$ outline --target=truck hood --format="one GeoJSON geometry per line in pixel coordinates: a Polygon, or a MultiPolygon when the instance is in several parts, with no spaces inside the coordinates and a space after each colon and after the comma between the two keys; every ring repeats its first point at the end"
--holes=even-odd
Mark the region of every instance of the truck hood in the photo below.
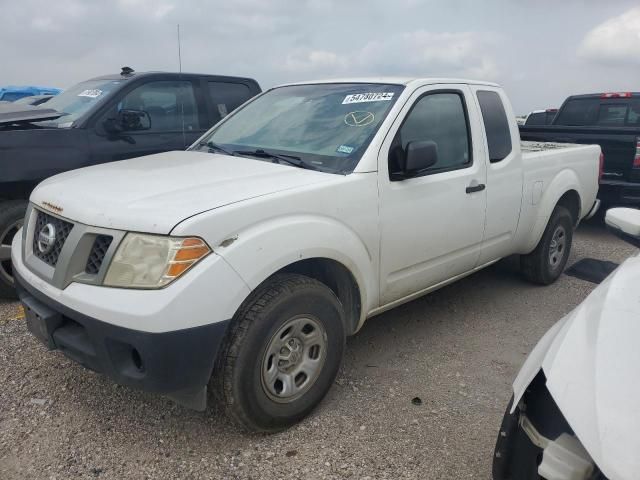
{"type": "Polygon", "coordinates": [[[64,173],[47,179],[36,188],[31,196],[31,201],[42,208],[48,208],[69,219],[93,226],[152,233],[167,234],[181,221],[202,212],[245,200],[335,179],[335,175],[247,158],[189,151],[175,151],[84,168],[64,173]]]}
{"type": "Polygon", "coordinates": [[[588,296],[586,300],[558,323],[543,337],[525,363],[514,384],[514,407],[519,402],[525,390],[541,368],[547,379],[547,387],[562,413],[580,441],[607,478],[626,480],[636,479],[640,470],[640,417],[638,413],[638,399],[640,395],[640,286],[640,257],[636,256],[627,260],[588,296]]]}
{"type": "Polygon", "coordinates": [[[25,105],[14,105],[11,103],[6,104],[0,104],[0,126],[28,122],[49,120],[58,118],[64,115],[64,114],[49,108],[25,105]]]}

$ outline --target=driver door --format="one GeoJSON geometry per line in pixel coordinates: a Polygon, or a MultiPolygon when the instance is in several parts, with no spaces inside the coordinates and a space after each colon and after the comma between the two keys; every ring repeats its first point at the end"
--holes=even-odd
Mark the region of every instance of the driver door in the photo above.
{"type": "Polygon", "coordinates": [[[96,123],[90,138],[92,157],[92,163],[100,163],[137,157],[168,151],[183,150],[201,135],[194,83],[184,80],[159,80],[142,84],[129,91],[115,101],[96,123]],[[150,118],[150,127],[145,130],[124,131],[117,134],[109,134],[103,127],[105,120],[117,117],[121,110],[145,111],[150,118]]]}
{"type": "Polygon", "coordinates": [[[471,270],[477,265],[482,245],[486,204],[486,155],[479,141],[473,141],[483,137],[470,89],[465,85],[433,85],[417,90],[404,107],[381,148],[378,163],[381,258],[380,271],[381,306],[409,297],[471,270]],[[402,166],[409,142],[434,142],[437,147],[437,161],[432,167],[403,178],[402,166]]]}

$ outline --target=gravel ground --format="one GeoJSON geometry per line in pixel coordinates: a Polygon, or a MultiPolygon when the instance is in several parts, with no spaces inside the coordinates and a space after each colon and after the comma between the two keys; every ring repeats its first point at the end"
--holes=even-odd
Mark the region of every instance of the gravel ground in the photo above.
{"type": "MultiPolygon", "coordinates": [[[[134,478],[226,478],[251,479],[310,478],[350,478],[489,479],[495,436],[511,392],[510,383],[527,354],[547,328],[584,299],[595,285],[566,276],[550,287],[535,287],[519,279],[513,259],[509,259],[446,288],[370,320],[359,334],[349,340],[345,364],[331,392],[316,411],[298,426],[271,436],[240,433],[215,407],[202,414],[174,405],[170,400],[115,385],[99,375],[86,371],[57,353],[49,353],[28,334],[16,303],[0,303],[0,479],[134,478]],[[413,397],[421,398],[421,405],[412,404],[413,397]]],[[[585,257],[621,261],[635,250],[606,233],[601,226],[587,224],[578,230],[570,263],[585,257]]]]}

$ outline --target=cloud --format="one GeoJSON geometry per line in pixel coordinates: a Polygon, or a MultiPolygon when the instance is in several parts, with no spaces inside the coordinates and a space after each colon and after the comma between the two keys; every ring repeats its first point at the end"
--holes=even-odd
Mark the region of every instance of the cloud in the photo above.
{"type": "Polygon", "coordinates": [[[464,77],[486,79],[495,79],[499,74],[499,70],[491,52],[496,39],[496,35],[471,32],[447,33],[437,33],[424,30],[419,30],[389,36],[383,40],[379,39],[369,41],[359,48],[343,53],[334,52],[325,50],[299,49],[287,56],[284,66],[289,71],[308,76],[365,75],[464,77]]]}
{"type": "Polygon", "coordinates": [[[596,62],[612,65],[640,65],[640,7],[636,7],[619,16],[610,19],[599,25],[587,33],[580,46],[578,52],[580,57],[596,62]]]}

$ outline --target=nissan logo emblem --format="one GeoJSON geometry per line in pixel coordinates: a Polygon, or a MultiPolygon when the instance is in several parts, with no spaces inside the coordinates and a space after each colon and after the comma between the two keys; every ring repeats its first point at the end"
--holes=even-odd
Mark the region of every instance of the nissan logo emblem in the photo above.
{"type": "Polygon", "coordinates": [[[42,227],[38,235],[37,245],[38,249],[42,254],[46,254],[50,253],[53,249],[55,243],[56,237],[56,230],[54,224],[48,223],[42,227]]]}

